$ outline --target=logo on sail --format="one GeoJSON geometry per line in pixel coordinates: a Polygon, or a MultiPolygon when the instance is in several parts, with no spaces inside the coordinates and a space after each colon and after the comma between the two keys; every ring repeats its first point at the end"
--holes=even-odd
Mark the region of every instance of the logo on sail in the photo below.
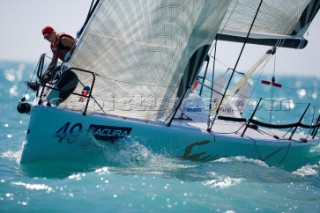
{"type": "Polygon", "coordinates": [[[98,125],[92,125],[94,124],[90,125],[88,131],[96,138],[94,139],[100,140],[109,141],[113,142],[117,140],[122,138],[126,138],[130,133],[132,129],[133,128],[123,127],[110,126],[98,125]]]}

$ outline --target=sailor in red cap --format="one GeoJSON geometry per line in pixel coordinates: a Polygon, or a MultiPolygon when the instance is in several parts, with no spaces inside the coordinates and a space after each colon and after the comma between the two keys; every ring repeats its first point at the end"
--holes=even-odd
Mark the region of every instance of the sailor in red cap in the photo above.
{"type": "MultiPolygon", "coordinates": [[[[51,26],[45,26],[42,30],[42,34],[46,40],[50,42],[50,47],[53,53],[53,56],[51,61],[47,69],[42,75],[42,79],[40,79],[40,82],[44,80],[46,82],[53,80],[54,77],[56,73],[61,67],[59,66],[57,67],[58,58],[59,59],[64,62],[67,62],[72,54],[75,47],[75,39],[70,35],[63,33],[58,34],[51,26]]],[[[39,86],[36,82],[27,82],[27,86],[36,91],[39,86]]]]}

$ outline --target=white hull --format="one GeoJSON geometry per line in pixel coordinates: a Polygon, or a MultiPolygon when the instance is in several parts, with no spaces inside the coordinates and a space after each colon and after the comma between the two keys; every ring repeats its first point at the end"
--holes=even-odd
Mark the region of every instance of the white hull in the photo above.
{"type": "MultiPolygon", "coordinates": [[[[241,117],[251,95],[249,81],[250,75],[259,70],[264,68],[269,59],[277,52],[275,47],[282,46],[298,48],[305,46],[304,34],[320,7],[317,1],[292,6],[290,15],[282,16],[288,11],[276,10],[278,18],[288,21],[281,26],[281,21],[274,27],[275,19],[267,20],[269,16],[268,7],[282,8],[283,3],[253,4],[251,0],[238,5],[231,0],[225,1],[211,0],[187,2],[187,1],[168,1],[151,2],[113,1],[98,1],[91,7],[88,20],[79,32],[80,37],[71,53],[72,57],[65,63],[67,70],[62,69],[51,82],[43,85],[42,90],[38,89],[36,99],[30,113],[30,121],[21,158],[21,163],[50,160],[94,158],[99,151],[104,151],[123,143],[137,142],[152,152],[194,161],[211,161],[222,157],[241,156],[261,160],[271,165],[295,168],[315,160],[319,161],[319,137],[315,137],[319,128],[320,115],[315,124],[308,125],[301,123],[309,108],[309,103],[297,123],[282,125],[266,124],[254,118],[262,100],[253,104],[255,108],[250,118],[246,119],[241,117]],[[190,94],[197,77],[202,78],[201,85],[206,86],[208,66],[212,58],[215,65],[216,56],[211,55],[214,46],[214,54],[218,48],[213,43],[217,36],[221,39],[238,42],[250,42],[274,47],[265,53],[232,89],[229,88],[243,52],[242,48],[237,62],[232,70],[229,80],[225,76],[210,80],[209,90],[206,96],[190,94]],[[182,110],[187,119],[183,120],[174,119],[169,128],[163,120],[156,120],[170,112],[182,110]],[[203,112],[210,109],[232,121],[215,121],[210,133],[207,130],[208,113],[203,112]],[[268,129],[261,128],[261,126],[271,128],[292,128],[292,135],[277,130],[272,132],[268,129]],[[303,128],[315,131],[310,135],[300,135],[296,133],[297,128],[303,128]],[[241,26],[241,31],[224,34],[224,29],[233,30],[241,26]],[[250,35],[257,33],[266,34],[258,40],[250,35]],[[279,35],[281,39],[269,38],[270,33],[279,35]],[[286,25],[297,26],[285,33],[286,25]],[[199,76],[200,71],[206,63],[204,76],[199,76]],[[255,15],[255,19],[248,18],[247,14],[255,15]],[[93,112],[105,113],[101,114],[87,115],[93,112]],[[292,10],[298,6],[299,12],[292,10]],[[244,7],[249,9],[243,13],[244,7]],[[206,97],[206,105],[202,98],[206,97]]],[[[37,68],[37,76],[41,79],[45,57],[44,53],[40,58],[37,68]]],[[[19,112],[28,114],[31,106],[19,102],[19,112]]],[[[281,87],[272,76],[272,82],[263,81],[270,86],[281,87]]]]}
{"type": "MultiPolygon", "coordinates": [[[[175,120],[170,127],[161,121],[157,122],[148,122],[125,118],[94,115],[89,115],[85,116],[80,113],[53,107],[39,106],[34,106],[31,112],[29,125],[26,139],[21,158],[21,163],[25,163],[38,161],[72,159],[76,160],[90,155],[93,146],[97,150],[107,148],[121,142],[126,138],[127,141],[136,141],[153,152],[195,161],[208,161],[217,159],[222,157],[239,156],[265,161],[268,165],[282,166],[288,168],[296,168],[309,162],[308,160],[311,156],[311,149],[318,145],[319,147],[319,139],[314,140],[304,143],[300,142],[299,138],[293,137],[292,140],[278,140],[268,134],[249,128],[243,138],[241,134],[243,129],[240,125],[235,123],[217,122],[213,127],[213,132],[209,134],[206,130],[206,124],[193,121],[179,120],[175,120]]],[[[284,132],[277,132],[279,137],[284,132]]],[[[96,155],[93,151],[92,156],[96,155]]]]}

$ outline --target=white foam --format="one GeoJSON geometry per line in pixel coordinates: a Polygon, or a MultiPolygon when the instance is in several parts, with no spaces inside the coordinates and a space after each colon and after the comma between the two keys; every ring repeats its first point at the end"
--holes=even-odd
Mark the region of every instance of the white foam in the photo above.
{"type": "Polygon", "coordinates": [[[13,152],[15,151],[7,151],[3,153],[1,153],[1,157],[4,158],[13,159],[11,160],[16,160],[20,158],[21,152],[22,151],[13,152]]]}
{"type": "Polygon", "coordinates": [[[308,165],[304,166],[300,168],[294,172],[292,173],[298,175],[302,177],[307,176],[319,176],[319,167],[320,169],[319,165],[308,165]]]}
{"type": "Polygon", "coordinates": [[[35,190],[44,190],[48,193],[52,192],[53,190],[53,188],[44,184],[31,184],[20,182],[12,182],[11,184],[19,186],[22,186],[26,188],[26,189],[35,190]]]}
{"type": "Polygon", "coordinates": [[[219,188],[223,189],[227,188],[240,184],[242,181],[242,179],[240,178],[222,177],[222,178],[210,180],[203,182],[204,185],[213,188],[219,188]]]}
{"type": "Polygon", "coordinates": [[[222,158],[215,160],[218,162],[247,162],[251,163],[264,167],[269,167],[265,162],[260,160],[256,159],[247,158],[243,156],[237,156],[235,157],[222,158]]]}
{"type": "Polygon", "coordinates": [[[109,174],[110,173],[108,167],[104,167],[97,169],[94,171],[100,175],[105,174],[109,174]]]}
{"type": "Polygon", "coordinates": [[[86,175],[81,175],[80,173],[78,174],[74,174],[69,176],[68,179],[73,179],[78,181],[82,179],[83,178],[81,177],[86,175]]]}

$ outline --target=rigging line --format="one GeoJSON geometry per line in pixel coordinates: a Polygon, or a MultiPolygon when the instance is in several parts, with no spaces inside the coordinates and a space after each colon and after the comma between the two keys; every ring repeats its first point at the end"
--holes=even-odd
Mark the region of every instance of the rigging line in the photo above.
{"type": "Polygon", "coordinates": [[[256,142],[257,141],[252,138],[248,136],[245,137],[247,137],[253,141],[255,146],[255,148],[260,160],[263,161],[263,159],[260,152],[256,142]]]}
{"type": "MultiPolygon", "coordinates": [[[[259,69],[262,65],[265,66],[265,64],[269,61],[272,56],[267,52],[262,56],[246,74],[245,73],[243,77],[234,87],[227,91],[227,96],[229,95],[233,95],[249,78],[255,71],[259,69]]],[[[243,74],[235,70],[233,71],[239,74],[243,74]]]]}
{"type": "Polygon", "coordinates": [[[92,10],[93,6],[95,0],[92,0],[91,3],[87,16],[87,18],[92,10]]]}
{"type": "Polygon", "coordinates": [[[229,69],[231,69],[231,68],[220,60],[215,57],[216,56],[209,55],[209,56],[218,62],[222,65],[229,69]]]}
{"type": "Polygon", "coordinates": [[[239,134],[236,132],[218,132],[216,131],[213,133],[218,134],[224,135],[235,134],[239,134]]]}
{"type": "MultiPolygon", "coordinates": [[[[251,77],[252,80],[257,82],[262,80],[261,76],[262,74],[262,69],[264,69],[269,60],[269,58],[265,63],[260,69],[261,74],[260,74],[258,78],[254,77],[251,77]]],[[[296,91],[300,91],[302,89],[300,88],[295,88],[288,86],[282,84],[282,88],[283,88],[296,91]]],[[[306,89],[308,89],[307,87],[306,89]]]]}
{"type": "MultiPolygon", "coordinates": [[[[276,59],[276,53],[273,55],[275,55],[274,57],[273,72],[272,79],[272,83],[275,83],[275,75],[276,59]]],[[[271,88],[271,93],[270,98],[271,102],[271,106],[273,109],[274,100],[273,102],[274,94],[274,90],[275,92],[273,85],[271,88]]],[[[271,123],[272,115],[272,110],[270,110],[269,119],[269,123],[271,123]]]]}
{"type": "Polygon", "coordinates": [[[229,22],[229,21],[235,10],[239,2],[239,0],[237,0],[236,4],[235,5],[232,10],[232,11],[226,21],[221,31],[221,34],[223,32],[229,22]]]}
{"type": "Polygon", "coordinates": [[[83,31],[90,19],[93,13],[97,6],[100,1],[101,0],[96,0],[96,2],[94,3],[95,0],[92,0],[91,5],[89,10],[85,21],[79,32],[77,33],[77,37],[81,37],[79,36],[81,35],[83,31]]]}
{"type": "Polygon", "coordinates": [[[292,126],[282,137],[285,138],[287,134],[291,132],[293,128],[292,126]]]}
{"type": "MultiPolygon", "coordinates": [[[[298,88],[295,88],[287,86],[282,84],[282,88],[283,88],[290,90],[299,91],[302,89],[298,88]]],[[[261,78],[262,73],[260,74],[258,78],[252,77],[250,78],[254,81],[257,81],[258,82],[264,79],[261,78]]],[[[261,70],[265,67],[263,67],[259,70],[261,70]]]]}
{"type": "MultiPolygon", "coordinates": [[[[218,62],[222,65],[227,68],[227,69],[224,75],[230,70],[233,68],[231,68],[220,60],[215,57],[216,56],[209,55],[209,56],[218,62]]],[[[235,70],[235,72],[241,75],[245,75],[245,73],[238,71],[235,70]]]]}
{"type": "Polygon", "coordinates": [[[280,164],[285,160],[289,152],[289,150],[291,147],[292,140],[291,142],[290,140],[290,142],[287,149],[285,154],[282,159],[279,163],[280,164]]]}
{"type": "MultiPolygon", "coordinates": [[[[233,69],[227,65],[220,60],[215,57],[216,56],[209,55],[209,56],[218,62],[226,68],[227,68],[227,69],[224,75],[230,70],[233,69]]],[[[245,75],[245,73],[241,72],[235,70],[236,73],[243,75],[245,75]]]]}
{"type": "MultiPolygon", "coordinates": [[[[239,0],[237,0],[237,2],[233,8],[232,11],[226,21],[223,27],[222,28],[220,33],[222,33],[226,27],[229,22],[229,21],[235,10],[239,2],[239,0]]],[[[209,52],[209,54],[210,56],[214,48],[212,48],[209,52]]],[[[216,41],[214,45],[214,47],[217,45],[217,35],[216,37],[216,41]]]]}
{"type": "MultiPolygon", "coordinates": [[[[200,82],[198,83],[201,84],[202,84],[207,88],[212,91],[214,91],[218,92],[219,91],[214,90],[210,87],[207,85],[200,82]]],[[[215,82],[207,78],[204,79],[204,80],[209,82],[210,83],[215,82]]],[[[225,76],[228,72],[230,69],[229,67],[224,73],[223,75],[225,76]]],[[[236,71],[235,72],[240,75],[244,75],[244,73],[236,71]]],[[[204,78],[201,76],[199,76],[199,78],[204,78]]],[[[219,83],[218,85],[222,87],[221,83],[220,85],[219,83]]],[[[214,80],[214,75],[212,77],[214,80]]],[[[221,94],[221,95],[223,94],[219,92],[221,94]]]]}
{"type": "Polygon", "coordinates": [[[213,93],[212,95],[214,81],[215,65],[215,61],[217,46],[217,44],[218,40],[216,35],[216,39],[214,51],[213,69],[212,73],[211,86],[210,99],[208,118],[208,126],[210,123],[210,112],[212,107],[212,103],[213,93]]]}
{"type": "Polygon", "coordinates": [[[313,129],[311,127],[313,124],[315,118],[316,108],[315,107],[311,107],[313,108],[313,114],[310,125],[310,129],[308,130],[308,134],[306,138],[307,140],[309,137],[309,135],[310,137],[313,131],[313,129]]]}
{"type": "Polygon", "coordinates": [[[166,125],[169,127],[170,127],[172,122],[174,118],[182,103],[182,100],[184,100],[187,94],[187,93],[190,89],[190,88],[188,85],[183,95],[176,108],[174,111],[174,112],[168,124],[166,125]]]}
{"type": "MultiPolygon", "coordinates": [[[[97,101],[91,93],[91,97],[94,101],[99,107],[102,111],[103,112],[106,114],[107,114],[103,109],[102,107],[97,101]]],[[[84,84],[80,81],[80,80],[79,78],[78,80],[83,87],[86,85],[84,84]]]]}
{"type": "Polygon", "coordinates": [[[220,102],[219,101],[218,107],[216,111],[215,115],[212,121],[211,122],[210,127],[208,127],[207,131],[210,132],[211,132],[212,127],[218,114],[220,110],[220,107],[222,103],[224,98],[225,98],[228,88],[230,85],[232,78],[234,74],[234,70],[236,70],[241,57],[245,47],[254,24],[260,9],[263,2],[263,0],[261,0],[258,7],[253,20],[250,27],[245,40],[241,49],[239,56],[235,65],[232,73],[230,77],[227,85],[223,95],[220,102]]]}
{"type": "Polygon", "coordinates": [[[273,76],[275,76],[276,62],[276,56],[277,56],[275,51],[274,58],[274,62],[273,66],[274,64],[273,69],[273,76]]]}
{"type": "Polygon", "coordinates": [[[210,49],[208,53],[209,57],[210,57],[214,58],[211,56],[213,50],[214,50],[215,47],[217,43],[215,40],[215,42],[210,49]]]}
{"type": "MultiPolygon", "coordinates": [[[[26,96],[29,90],[29,87],[27,86],[24,94],[20,101],[23,102],[26,100],[26,96]]],[[[31,83],[33,81],[37,68],[38,70],[39,64],[41,62],[38,62],[34,70],[31,78],[31,83]]]]}
{"type": "Polygon", "coordinates": [[[239,132],[241,128],[242,129],[246,124],[247,123],[243,123],[235,132],[236,135],[237,133],[237,135],[241,133],[239,132]]]}
{"type": "MultiPolygon", "coordinates": [[[[282,87],[287,89],[297,91],[298,92],[304,89],[304,88],[296,88],[290,87],[283,85],[282,86],[282,87]]],[[[305,88],[307,91],[307,89],[311,89],[309,88],[305,88]]]]}
{"type": "MultiPolygon", "coordinates": [[[[278,138],[278,136],[274,134],[272,132],[272,134],[268,132],[263,130],[262,128],[257,128],[259,129],[255,130],[262,134],[265,134],[271,137],[275,138],[275,136],[277,136],[278,138]]],[[[278,140],[286,140],[288,139],[284,139],[276,138],[278,140]]]]}
{"type": "MultiPolygon", "coordinates": [[[[223,27],[222,28],[220,33],[222,33],[226,27],[229,22],[229,21],[235,10],[239,2],[239,0],[237,0],[237,2],[233,8],[232,11],[226,21],[223,27]]],[[[209,51],[209,52],[210,57],[213,50],[214,49],[215,49],[217,44],[218,38],[217,40],[217,35],[215,41],[216,39],[216,41],[214,45],[215,48],[213,48],[209,51]]],[[[228,68],[230,68],[221,62],[220,63],[224,65],[228,68]]],[[[213,58],[216,60],[217,60],[214,56],[213,58]]]]}

